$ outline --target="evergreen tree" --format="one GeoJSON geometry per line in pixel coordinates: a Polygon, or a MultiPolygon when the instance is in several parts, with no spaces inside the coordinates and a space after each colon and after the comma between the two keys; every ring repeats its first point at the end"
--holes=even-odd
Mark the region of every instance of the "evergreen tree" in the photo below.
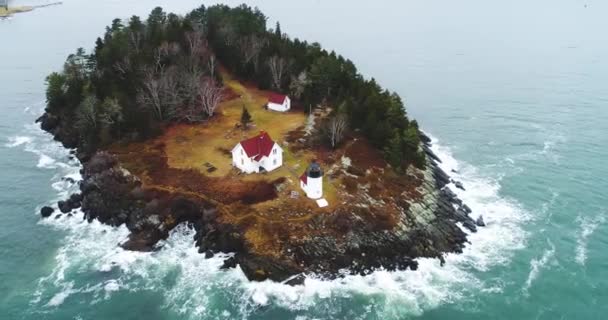
{"type": "Polygon", "coordinates": [[[252,118],[250,114],[245,106],[243,106],[243,108],[241,118],[241,123],[242,127],[244,130],[248,128],[248,125],[252,122],[252,118]]]}
{"type": "Polygon", "coordinates": [[[278,38],[282,38],[282,33],[280,24],[277,20],[275,31],[275,34],[278,38]]]}

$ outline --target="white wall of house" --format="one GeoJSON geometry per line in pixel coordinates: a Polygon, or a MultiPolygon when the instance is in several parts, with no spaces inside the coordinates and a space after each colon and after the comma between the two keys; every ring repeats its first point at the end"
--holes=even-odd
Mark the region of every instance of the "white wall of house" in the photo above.
{"type": "Polygon", "coordinates": [[[268,172],[276,169],[281,166],[282,166],[283,158],[282,156],[283,152],[282,148],[277,144],[275,143],[271,152],[269,156],[267,158],[266,156],[262,158],[259,162],[259,166],[264,167],[268,172]]]}
{"type": "Polygon", "coordinates": [[[237,167],[237,168],[246,173],[258,173],[261,166],[267,171],[272,171],[282,166],[283,160],[283,150],[276,142],[274,145],[268,157],[264,156],[258,161],[248,157],[246,153],[239,142],[232,151],[233,166],[237,167]]]}
{"type": "Polygon", "coordinates": [[[270,102],[268,104],[268,108],[272,110],[277,111],[284,112],[290,110],[291,106],[291,101],[289,97],[286,97],[283,103],[284,104],[277,104],[270,102]]]}
{"type": "Polygon", "coordinates": [[[258,172],[258,168],[257,163],[253,163],[255,162],[247,156],[243,148],[240,143],[232,150],[233,166],[237,167],[242,171],[248,173],[258,172]]]}

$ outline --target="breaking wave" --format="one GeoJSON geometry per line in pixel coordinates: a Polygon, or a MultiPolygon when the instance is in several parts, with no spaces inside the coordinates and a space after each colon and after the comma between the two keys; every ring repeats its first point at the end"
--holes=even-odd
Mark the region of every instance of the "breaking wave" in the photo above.
{"type": "MultiPolygon", "coordinates": [[[[259,319],[265,313],[281,314],[285,318],[310,318],[361,319],[372,317],[398,319],[411,315],[417,315],[444,304],[470,299],[479,292],[497,293],[502,291],[502,284],[483,279],[483,273],[496,266],[508,264],[517,249],[523,248],[526,236],[521,226],[530,217],[518,204],[499,195],[499,180],[485,177],[475,167],[456,161],[448,148],[434,142],[433,150],[442,160],[441,168],[464,184],[467,191],[450,187],[473,211],[474,218],[482,214],[487,225],[469,236],[470,243],[461,254],[448,254],[443,268],[436,259],[420,259],[418,271],[377,271],[366,277],[349,275],[337,280],[325,280],[312,277],[306,279],[304,285],[294,287],[270,281],[258,283],[248,281],[240,269],[224,271],[218,270],[226,256],[219,255],[207,260],[197,250],[193,242],[194,231],[183,225],[174,229],[167,240],[159,244],[159,249],[151,253],[132,252],[121,249],[118,244],[126,240],[129,231],[123,226],[116,228],[84,221],[82,212],[77,212],[71,217],[57,214],[39,223],[63,232],[65,236],[55,258],[55,265],[46,277],[40,279],[31,300],[33,312],[50,313],[72,299],[93,305],[112,298],[117,292],[153,292],[160,295],[165,303],[162,307],[184,318],[230,318],[259,319]]],[[[20,147],[39,156],[39,167],[58,171],[51,184],[58,194],[51,204],[75,191],[78,185],[70,180],[78,180],[80,167],[77,161],[70,160],[69,152],[37,128],[31,135],[11,138],[8,143],[13,147],[20,147]]]]}

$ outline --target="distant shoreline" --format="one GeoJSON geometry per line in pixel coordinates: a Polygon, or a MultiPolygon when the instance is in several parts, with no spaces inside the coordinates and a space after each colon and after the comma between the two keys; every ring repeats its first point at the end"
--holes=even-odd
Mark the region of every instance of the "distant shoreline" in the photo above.
{"type": "Polygon", "coordinates": [[[28,6],[23,6],[9,7],[8,9],[4,8],[0,8],[0,18],[6,18],[12,16],[13,14],[33,11],[34,9],[39,8],[62,4],[62,2],[52,2],[54,3],[42,4],[44,5],[28,6]]]}

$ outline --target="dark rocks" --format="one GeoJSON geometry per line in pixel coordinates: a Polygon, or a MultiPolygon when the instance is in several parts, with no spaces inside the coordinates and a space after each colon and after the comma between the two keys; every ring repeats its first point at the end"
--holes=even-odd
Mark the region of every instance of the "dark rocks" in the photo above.
{"type": "Polygon", "coordinates": [[[461,208],[468,214],[472,213],[472,211],[468,205],[464,204],[463,204],[461,208]]]}
{"type": "Polygon", "coordinates": [[[204,254],[205,255],[205,259],[209,259],[213,257],[214,257],[214,253],[210,250],[206,250],[204,254]]]}
{"type": "Polygon", "coordinates": [[[235,257],[242,270],[248,279],[256,281],[263,281],[267,279],[270,279],[281,282],[290,278],[291,276],[300,272],[297,267],[291,265],[285,260],[278,260],[273,258],[244,254],[237,254],[235,257]]]}
{"type": "Polygon", "coordinates": [[[453,182],[455,186],[456,187],[464,191],[466,191],[466,190],[463,185],[462,182],[457,181],[453,181],[453,182]]]}
{"type": "Polygon", "coordinates": [[[450,189],[448,188],[443,188],[441,191],[443,195],[449,199],[450,201],[457,198],[456,194],[450,189]]]}
{"type": "Polygon", "coordinates": [[[436,183],[439,188],[443,188],[445,185],[449,184],[451,179],[450,178],[443,170],[438,167],[434,167],[433,172],[433,174],[436,180],[436,183]]]}
{"type": "Polygon", "coordinates": [[[59,124],[59,119],[55,116],[48,113],[46,113],[39,117],[36,121],[36,122],[41,124],[41,128],[45,131],[50,132],[56,128],[59,124]]]}
{"type": "Polygon", "coordinates": [[[483,219],[483,217],[481,214],[476,221],[477,222],[475,222],[477,226],[481,227],[485,227],[486,225],[483,219]]]}
{"type": "Polygon", "coordinates": [[[68,199],[63,201],[63,200],[58,202],[58,206],[61,212],[64,213],[68,213],[72,211],[74,209],[80,208],[83,198],[82,194],[76,193],[71,195],[68,199]]]}
{"type": "Polygon", "coordinates": [[[71,184],[74,184],[75,182],[75,180],[73,178],[69,177],[63,177],[62,180],[67,182],[71,184]]]}
{"type": "Polygon", "coordinates": [[[145,252],[155,251],[155,246],[159,241],[167,238],[168,233],[164,233],[157,229],[153,229],[135,233],[131,233],[128,240],[120,246],[124,249],[127,250],[145,252]]]}
{"type": "Polygon", "coordinates": [[[292,277],[286,281],[284,283],[291,286],[303,285],[305,281],[306,277],[302,274],[295,275],[297,276],[292,277]]]}
{"type": "Polygon", "coordinates": [[[64,200],[57,202],[59,210],[63,213],[67,213],[71,211],[72,209],[67,201],[62,201],[64,200]]]}
{"type": "Polygon", "coordinates": [[[52,215],[54,211],[53,207],[45,206],[41,208],[40,213],[43,218],[46,218],[52,215]]]}
{"type": "Polygon", "coordinates": [[[219,268],[224,269],[228,269],[237,268],[235,267],[239,264],[238,263],[235,257],[231,257],[225,260],[224,259],[223,265],[219,268]]]}

